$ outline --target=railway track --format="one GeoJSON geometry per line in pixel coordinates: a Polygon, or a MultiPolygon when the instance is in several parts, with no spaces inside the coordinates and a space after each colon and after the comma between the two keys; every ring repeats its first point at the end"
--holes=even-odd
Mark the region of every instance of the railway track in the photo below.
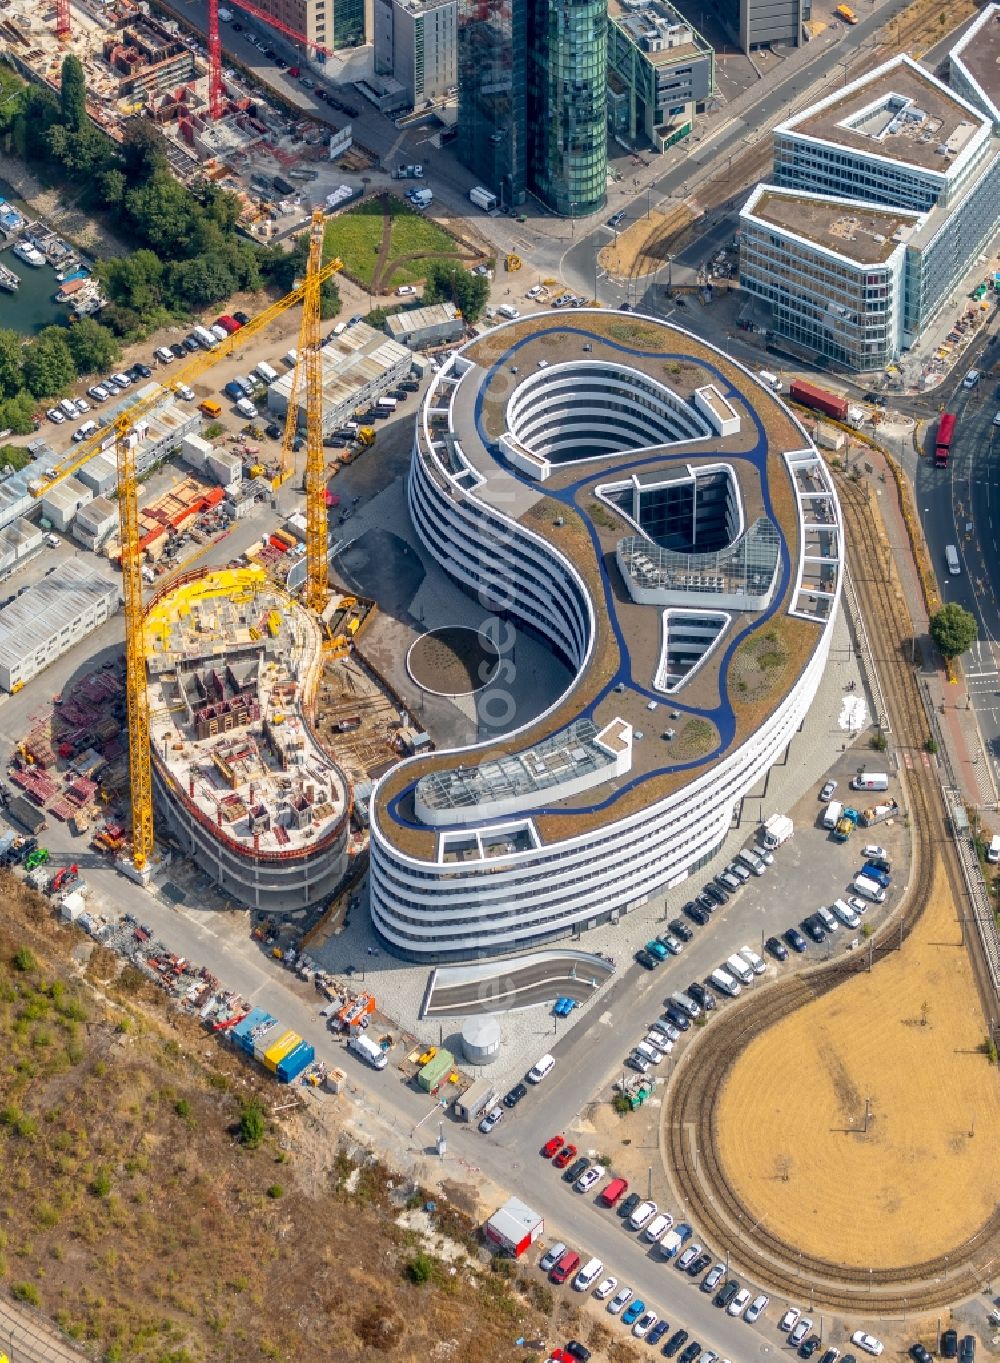
{"type": "MultiPolygon", "coordinates": [[[[1000,1208],[971,1238],[942,1255],[896,1269],[852,1268],[801,1251],[755,1219],[730,1186],[719,1153],[716,1108],[730,1071],[752,1040],[797,1010],[865,969],[873,968],[909,935],[930,900],[936,856],[942,858],[958,897],[961,883],[935,773],[922,759],[928,724],[909,656],[912,633],[909,614],[892,572],[891,559],[864,486],[842,478],[838,487],[845,521],[849,561],[868,626],[880,640],[884,659],[883,675],[897,751],[912,754],[912,768],[904,774],[914,836],[908,892],[898,913],[857,952],[789,977],[738,1005],[725,1008],[678,1066],[667,1094],[662,1131],[667,1167],[679,1195],[710,1243],[729,1245],[733,1264],[779,1294],[837,1310],[882,1317],[940,1307],[976,1293],[987,1282],[1000,1250],[1000,1208]]],[[[976,977],[983,986],[981,961],[976,977]]]]}

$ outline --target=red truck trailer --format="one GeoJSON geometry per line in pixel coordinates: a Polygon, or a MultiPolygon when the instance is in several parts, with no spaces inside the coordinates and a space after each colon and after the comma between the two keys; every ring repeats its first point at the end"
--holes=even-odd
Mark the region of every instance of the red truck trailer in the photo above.
{"type": "Polygon", "coordinates": [[[802,379],[794,379],[790,385],[789,395],[792,400],[840,421],[846,420],[848,412],[848,403],[847,399],[802,379]]]}
{"type": "Polygon", "coordinates": [[[935,456],[934,461],[935,467],[944,468],[948,466],[951,446],[954,434],[957,418],[953,413],[942,413],[939,421],[935,444],[935,456]]]}

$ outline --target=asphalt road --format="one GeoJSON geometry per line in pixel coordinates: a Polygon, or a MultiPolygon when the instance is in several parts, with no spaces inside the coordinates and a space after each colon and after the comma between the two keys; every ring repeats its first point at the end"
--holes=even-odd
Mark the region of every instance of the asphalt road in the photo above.
{"type": "Polygon", "coordinates": [[[955,601],[973,613],[979,624],[978,642],[963,659],[966,681],[996,781],[1000,783],[1000,586],[1000,481],[996,472],[1000,452],[1000,428],[992,423],[1000,406],[995,381],[985,376],[972,394],[958,387],[946,406],[959,417],[948,469],[934,469],[932,453],[936,421],[929,423],[926,439],[927,455],[921,460],[914,479],[917,504],[944,601],[955,601]],[[957,546],[963,571],[958,575],[949,574],[945,559],[945,545],[957,546]]]}

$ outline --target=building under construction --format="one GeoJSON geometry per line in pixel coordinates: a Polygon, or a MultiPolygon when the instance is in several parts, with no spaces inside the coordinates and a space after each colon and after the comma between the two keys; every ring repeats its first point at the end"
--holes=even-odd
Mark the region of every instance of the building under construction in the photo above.
{"type": "Polygon", "coordinates": [[[345,874],[351,803],[350,786],[340,769],[317,742],[312,729],[313,701],[322,666],[322,636],[318,620],[272,583],[260,568],[196,572],[171,585],[151,602],[145,620],[153,781],[158,803],[185,850],[238,904],[276,914],[303,909],[329,896],[345,874]]]}

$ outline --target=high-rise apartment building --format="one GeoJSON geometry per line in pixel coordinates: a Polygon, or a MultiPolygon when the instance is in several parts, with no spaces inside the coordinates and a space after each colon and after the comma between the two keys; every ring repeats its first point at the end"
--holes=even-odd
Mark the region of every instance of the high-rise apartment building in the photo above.
{"type": "MultiPolygon", "coordinates": [[[[361,46],[366,40],[366,0],[257,0],[258,6],[265,14],[277,19],[310,40],[332,50],[361,46]]],[[[367,28],[372,27],[369,17],[367,28]]]]}
{"type": "Polygon", "coordinates": [[[661,153],[691,132],[697,107],[704,104],[714,90],[714,50],[667,0],[652,0],[640,6],[608,0],[609,125],[613,133],[633,144],[642,137],[661,153]]]}
{"type": "Polygon", "coordinates": [[[421,108],[427,100],[437,100],[456,84],[456,30],[457,0],[374,0],[374,58],[376,74],[393,76],[402,86],[412,107],[421,108]]]}
{"type": "Polygon", "coordinates": [[[569,217],[587,216],[605,203],[607,176],[607,0],[458,0],[459,156],[507,207],[520,204],[529,190],[556,212],[569,217]]]}

